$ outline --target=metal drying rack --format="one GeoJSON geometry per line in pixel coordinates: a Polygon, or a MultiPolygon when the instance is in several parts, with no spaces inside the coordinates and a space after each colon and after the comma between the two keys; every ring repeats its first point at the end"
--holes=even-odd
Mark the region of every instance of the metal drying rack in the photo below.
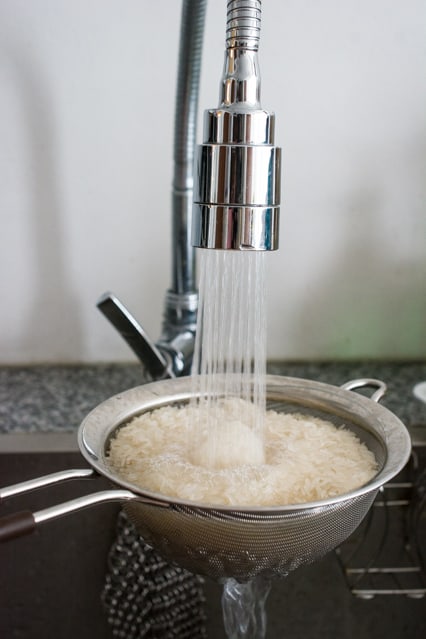
{"type": "Polygon", "coordinates": [[[415,599],[423,598],[426,594],[426,549],[424,545],[426,525],[426,466],[420,462],[426,451],[425,442],[421,442],[419,447],[414,445],[410,461],[396,479],[382,487],[373,506],[362,524],[349,540],[336,549],[335,554],[347,585],[352,594],[358,598],[369,599],[382,595],[401,595],[415,599]]]}

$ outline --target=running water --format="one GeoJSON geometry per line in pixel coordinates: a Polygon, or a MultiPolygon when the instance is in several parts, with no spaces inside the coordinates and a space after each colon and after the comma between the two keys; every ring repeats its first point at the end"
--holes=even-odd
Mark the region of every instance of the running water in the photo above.
{"type": "MultiPolygon", "coordinates": [[[[214,468],[245,464],[263,463],[263,424],[266,407],[265,383],[266,367],[266,306],[264,252],[254,251],[236,251],[202,250],[200,256],[199,307],[193,367],[194,395],[199,394],[199,405],[206,410],[194,412],[204,417],[190,429],[197,434],[192,446],[198,457],[198,463],[214,468]]],[[[225,629],[229,639],[263,639],[266,631],[265,603],[270,587],[270,581],[259,576],[243,585],[230,578],[224,584],[222,606],[225,629]]]]}
{"type": "Polygon", "coordinates": [[[201,377],[194,377],[194,389],[199,395],[204,417],[203,422],[196,425],[195,431],[200,438],[195,447],[199,451],[201,464],[211,467],[221,467],[249,463],[261,463],[263,459],[263,424],[265,409],[266,341],[266,307],[264,253],[256,251],[237,251],[203,250],[200,254],[199,306],[196,339],[192,373],[201,377]]]}
{"type": "Polygon", "coordinates": [[[222,605],[224,624],[228,639],[263,639],[266,634],[266,618],[265,603],[271,587],[271,580],[267,577],[260,575],[247,582],[241,583],[232,578],[226,580],[223,587],[222,601],[222,605]]]}

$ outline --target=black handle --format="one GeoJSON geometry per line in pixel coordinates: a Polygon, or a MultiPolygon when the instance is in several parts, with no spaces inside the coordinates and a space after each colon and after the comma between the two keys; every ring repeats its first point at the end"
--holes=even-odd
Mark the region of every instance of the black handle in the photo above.
{"type": "Polygon", "coordinates": [[[32,533],[36,529],[36,524],[33,513],[29,511],[23,511],[4,516],[0,518],[0,542],[4,542],[22,536],[32,533]]]}

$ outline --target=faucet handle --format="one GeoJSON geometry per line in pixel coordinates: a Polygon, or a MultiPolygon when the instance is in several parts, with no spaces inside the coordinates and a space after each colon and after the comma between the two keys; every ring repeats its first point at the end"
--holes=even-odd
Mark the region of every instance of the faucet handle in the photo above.
{"type": "Polygon", "coordinates": [[[110,292],[106,292],[99,299],[97,303],[97,307],[118,331],[133,351],[146,367],[153,379],[160,379],[168,377],[175,377],[168,354],[162,352],[149,337],[142,327],[131,314],[128,310],[114,294],[110,292]]]}

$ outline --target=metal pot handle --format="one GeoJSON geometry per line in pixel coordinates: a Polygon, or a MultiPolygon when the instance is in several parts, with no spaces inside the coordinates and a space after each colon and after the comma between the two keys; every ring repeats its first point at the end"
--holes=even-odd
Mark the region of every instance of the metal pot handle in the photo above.
{"type": "Polygon", "coordinates": [[[387,385],[382,381],[377,379],[367,378],[361,378],[359,379],[351,380],[342,385],[341,384],[341,388],[348,390],[354,390],[358,388],[369,387],[373,387],[378,389],[372,394],[370,399],[378,403],[380,401],[387,391],[387,385]]]}
{"type": "MultiPolygon", "coordinates": [[[[96,504],[117,501],[123,501],[136,500],[158,506],[168,507],[167,502],[160,502],[135,494],[128,490],[117,489],[97,492],[73,499],[68,501],[36,512],[26,511],[17,512],[0,518],[0,542],[7,541],[33,532],[39,524],[96,504]]],[[[97,476],[93,469],[72,469],[54,473],[0,489],[0,501],[12,496],[69,479],[97,476]]]]}

